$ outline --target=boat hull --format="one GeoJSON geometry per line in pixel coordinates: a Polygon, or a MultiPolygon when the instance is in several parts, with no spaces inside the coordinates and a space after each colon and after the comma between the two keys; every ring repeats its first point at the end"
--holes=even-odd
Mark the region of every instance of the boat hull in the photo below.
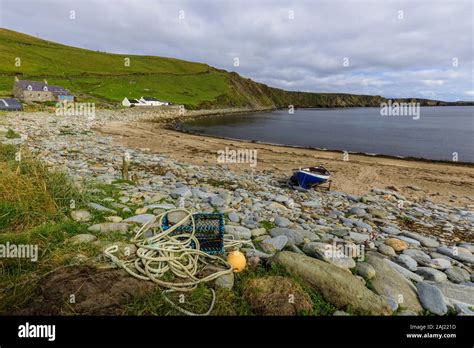
{"type": "Polygon", "coordinates": [[[330,177],[331,176],[301,171],[296,171],[292,177],[292,181],[302,188],[307,189],[311,188],[313,186],[319,185],[324,183],[328,181],[330,177]]]}

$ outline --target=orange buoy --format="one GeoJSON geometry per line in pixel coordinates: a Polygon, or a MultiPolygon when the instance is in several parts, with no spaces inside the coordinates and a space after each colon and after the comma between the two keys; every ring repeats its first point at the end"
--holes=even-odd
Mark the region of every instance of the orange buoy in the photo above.
{"type": "Polygon", "coordinates": [[[236,272],[240,272],[245,268],[246,264],[246,259],[244,255],[244,254],[239,251],[233,251],[229,253],[227,257],[227,261],[232,267],[233,272],[238,273],[236,272]]]}

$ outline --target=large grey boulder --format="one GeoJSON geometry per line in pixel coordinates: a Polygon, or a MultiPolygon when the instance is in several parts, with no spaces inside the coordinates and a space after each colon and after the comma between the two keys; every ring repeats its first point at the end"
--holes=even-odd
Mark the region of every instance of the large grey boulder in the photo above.
{"type": "Polygon", "coordinates": [[[445,315],[447,312],[447,307],[445,298],[440,289],[428,283],[424,282],[417,283],[417,288],[418,294],[420,301],[424,308],[432,313],[439,315],[445,315]]]}
{"type": "Polygon", "coordinates": [[[289,272],[296,275],[307,282],[329,302],[342,310],[348,306],[358,313],[368,313],[374,315],[390,315],[392,311],[385,301],[379,296],[366,288],[360,280],[348,272],[332,264],[303,255],[287,251],[282,251],[273,257],[273,261],[282,266],[289,272]]]}
{"type": "Polygon", "coordinates": [[[421,311],[422,307],[418,299],[416,291],[410,281],[407,279],[400,273],[389,265],[380,254],[372,252],[367,252],[366,261],[374,267],[376,273],[375,277],[371,280],[372,285],[376,293],[391,299],[406,309],[411,310],[417,313],[421,311]]]}

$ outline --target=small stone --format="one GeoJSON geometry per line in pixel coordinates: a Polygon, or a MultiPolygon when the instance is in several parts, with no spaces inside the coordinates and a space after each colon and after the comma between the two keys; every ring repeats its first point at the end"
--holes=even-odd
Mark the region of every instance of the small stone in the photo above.
{"type": "Polygon", "coordinates": [[[221,197],[217,195],[216,195],[212,197],[210,201],[211,205],[218,207],[222,207],[226,205],[226,200],[221,197]]]}
{"type": "MultiPolygon", "coordinates": [[[[179,223],[181,220],[185,219],[188,215],[185,211],[181,211],[177,210],[179,211],[173,211],[168,213],[166,216],[168,223],[172,225],[179,223]]],[[[186,219],[183,224],[186,225],[190,223],[190,219],[186,219]]]]}
{"type": "Polygon", "coordinates": [[[89,231],[94,232],[104,233],[117,232],[124,234],[128,232],[128,225],[120,222],[116,223],[112,222],[108,222],[106,223],[102,223],[93,225],[88,228],[89,231]]]}
{"type": "Polygon", "coordinates": [[[433,268],[444,270],[452,267],[450,261],[443,258],[434,258],[436,259],[432,259],[431,261],[433,268]]]}
{"type": "Polygon", "coordinates": [[[231,273],[225,274],[222,275],[217,278],[216,277],[215,283],[216,287],[232,290],[232,289],[234,285],[234,274],[232,271],[231,273]]]}
{"type": "Polygon", "coordinates": [[[143,208],[139,208],[135,210],[135,214],[139,215],[144,214],[146,213],[148,209],[145,207],[141,207],[143,208]]]}
{"type": "Polygon", "coordinates": [[[72,244],[77,244],[95,242],[93,241],[97,240],[97,237],[91,234],[78,234],[68,239],[68,242],[72,244]]]}
{"type": "Polygon", "coordinates": [[[425,266],[429,266],[429,267],[433,266],[432,260],[430,256],[423,251],[418,249],[407,249],[403,251],[403,254],[409,255],[411,257],[419,264],[425,266]]]}
{"type": "Polygon", "coordinates": [[[251,238],[251,232],[248,228],[241,226],[226,225],[225,228],[225,232],[234,236],[234,239],[239,240],[247,240],[251,238]]]}
{"type": "Polygon", "coordinates": [[[376,273],[374,267],[369,264],[365,262],[359,262],[356,264],[356,268],[357,274],[361,275],[363,278],[368,279],[372,279],[375,275],[376,273]]]}
{"type": "Polygon", "coordinates": [[[385,244],[381,244],[378,248],[378,251],[382,254],[386,256],[396,256],[396,253],[394,249],[390,246],[385,244]]]}
{"type": "Polygon", "coordinates": [[[373,216],[377,218],[384,219],[386,218],[387,214],[386,212],[380,209],[377,209],[375,208],[370,207],[367,209],[369,213],[373,216]]]}
{"type": "Polygon", "coordinates": [[[411,257],[410,256],[405,254],[401,254],[396,257],[395,261],[399,264],[403,266],[411,271],[415,271],[416,270],[418,265],[416,261],[411,257]]]}
{"type": "Polygon", "coordinates": [[[386,226],[388,227],[382,227],[381,230],[383,232],[392,235],[398,235],[402,232],[400,230],[396,228],[391,226],[386,226]]]}
{"type": "Polygon", "coordinates": [[[350,231],[345,229],[334,229],[329,232],[329,233],[333,235],[341,238],[345,236],[349,235],[350,231]]]}
{"type": "Polygon", "coordinates": [[[459,267],[455,266],[452,266],[454,267],[445,270],[445,274],[446,274],[449,280],[455,283],[462,283],[470,280],[470,273],[465,270],[459,267]]]}
{"type": "Polygon", "coordinates": [[[181,197],[185,198],[193,196],[192,195],[192,193],[190,189],[186,186],[182,186],[175,189],[170,193],[171,197],[175,198],[181,197]]]}
{"type": "Polygon", "coordinates": [[[131,199],[127,196],[122,196],[118,198],[119,202],[123,204],[128,203],[130,200],[131,199]]]}
{"type": "Polygon", "coordinates": [[[298,230],[285,228],[274,228],[269,231],[269,232],[272,237],[275,237],[279,235],[285,235],[287,236],[289,241],[288,242],[289,245],[300,245],[304,243],[304,238],[302,234],[300,234],[298,230]]]}
{"type": "Polygon", "coordinates": [[[365,210],[365,209],[358,207],[354,207],[349,210],[349,214],[353,215],[362,216],[366,215],[368,213],[365,210]]]}
{"type": "Polygon", "coordinates": [[[97,203],[90,202],[89,204],[88,202],[88,206],[93,209],[96,210],[103,212],[113,213],[117,213],[115,211],[97,203]]]}
{"type": "Polygon", "coordinates": [[[118,216],[108,216],[104,218],[106,219],[104,220],[107,220],[109,222],[120,222],[124,219],[122,217],[118,216]]]}
{"type": "Polygon", "coordinates": [[[407,249],[408,245],[406,242],[399,239],[393,238],[389,238],[385,240],[384,243],[385,244],[391,247],[397,252],[407,249]]]}
{"type": "Polygon", "coordinates": [[[271,254],[265,253],[259,250],[255,249],[246,248],[242,248],[241,251],[245,252],[246,258],[248,259],[253,258],[257,258],[260,262],[260,259],[268,259],[274,256],[274,254],[271,254]]]}
{"type": "Polygon", "coordinates": [[[369,240],[370,236],[367,234],[359,233],[355,232],[351,232],[350,231],[349,236],[354,242],[358,243],[362,243],[368,240],[369,240]]]}
{"type": "Polygon", "coordinates": [[[81,222],[86,222],[90,221],[91,217],[92,217],[90,212],[85,210],[74,210],[71,212],[71,216],[74,221],[81,222]]]}
{"type": "Polygon", "coordinates": [[[443,282],[447,280],[447,275],[444,273],[435,269],[428,267],[419,267],[416,271],[416,273],[424,277],[425,280],[429,280],[437,282],[443,282]]]}
{"type": "Polygon", "coordinates": [[[123,220],[123,222],[128,223],[133,223],[142,224],[142,225],[150,221],[155,218],[155,215],[151,214],[139,214],[141,215],[136,215],[123,220]]]}
{"type": "Polygon", "coordinates": [[[251,230],[252,238],[255,238],[266,234],[266,229],[264,228],[256,228],[251,230]]]}
{"type": "Polygon", "coordinates": [[[228,215],[229,220],[233,222],[239,222],[240,220],[240,219],[239,215],[235,212],[230,212],[228,215]]]}
{"type": "Polygon", "coordinates": [[[287,238],[284,234],[279,236],[268,239],[265,240],[260,243],[260,245],[265,252],[270,253],[274,253],[283,249],[286,245],[288,241],[288,236],[287,238]]]}
{"type": "Polygon", "coordinates": [[[260,262],[260,258],[257,256],[249,256],[251,257],[247,257],[247,266],[250,268],[248,269],[255,270],[257,268],[260,262]]]}
{"type": "Polygon", "coordinates": [[[407,231],[403,231],[402,234],[403,235],[416,240],[420,242],[422,246],[428,247],[432,247],[434,248],[439,246],[440,244],[436,239],[428,237],[423,236],[417,233],[407,231]]]}
{"type": "Polygon", "coordinates": [[[175,209],[176,207],[176,206],[172,204],[160,203],[161,204],[155,203],[157,204],[151,204],[144,207],[145,208],[148,210],[160,209],[165,210],[175,209]]]}
{"type": "Polygon", "coordinates": [[[308,207],[314,208],[322,206],[321,205],[321,201],[317,200],[312,200],[314,201],[307,201],[302,203],[303,206],[308,207]]]}
{"type": "Polygon", "coordinates": [[[275,219],[275,225],[279,227],[286,227],[290,225],[291,223],[291,221],[284,217],[277,216],[275,219]]]}

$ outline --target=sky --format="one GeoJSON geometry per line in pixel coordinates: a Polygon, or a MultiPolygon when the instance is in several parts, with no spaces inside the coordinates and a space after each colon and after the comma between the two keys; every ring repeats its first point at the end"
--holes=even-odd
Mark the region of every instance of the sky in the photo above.
{"type": "Polygon", "coordinates": [[[474,99],[474,65],[473,0],[370,0],[172,0],[0,0],[0,26],[71,46],[116,53],[164,56],[202,62],[218,68],[233,71],[262,83],[289,90],[380,95],[390,98],[415,97],[450,101],[474,99]]]}

